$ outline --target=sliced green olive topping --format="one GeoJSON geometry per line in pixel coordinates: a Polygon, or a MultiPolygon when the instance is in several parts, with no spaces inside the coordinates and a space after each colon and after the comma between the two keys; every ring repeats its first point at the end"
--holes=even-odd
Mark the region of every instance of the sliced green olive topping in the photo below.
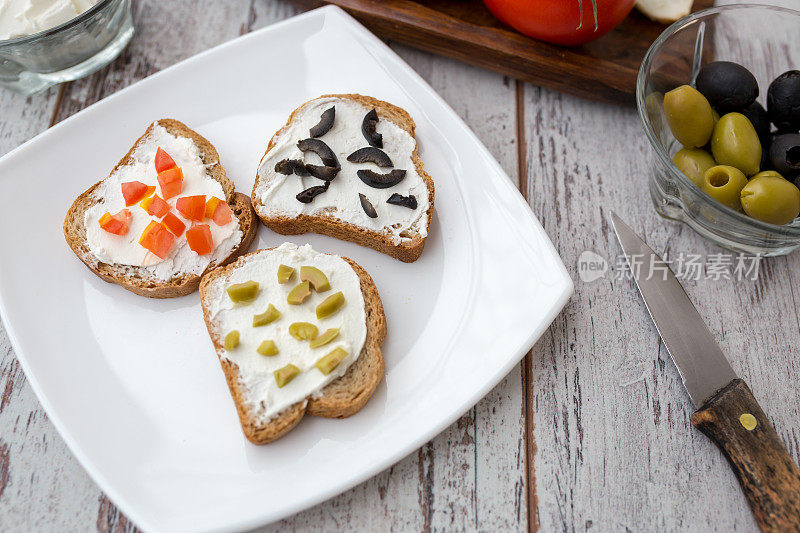
{"type": "Polygon", "coordinates": [[[257,349],[258,353],[265,356],[271,356],[275,355],[279,353],[279,351],[274,341],[270,340],[266,340],[261,343],[257,349]]]}
{"type": "Polygon", "coordinates": [[[301,266],[300,273],[300,277],[301,281],[308,281],[317,293],[328,291],[331,287],[328,279],[324,273],[318,269],[312,266],[301,266]]]}
{"type": "Polygon", "coordinates": [[[314,340],[318,334],[318,328],[313,324],[305,322],[295,322],[290,325],[289,332],[292,336],[299,340],[314,340]]]}
{"type": "Polygon", "coordinates": [[[332,328],[327,330],[322,334],[317,337],[310,342],[310,347],[313,349],[327,344],[337,337],[339,333],[340,329],[338,328],[332,328]]]}
{"type": "Polygon", "coordinates": [[[282,264],[278,267],[277,275],[278,283],[281,284],[287,283],[294,275],[295,269],[286,265],[282,264]]]}
{"type": "Polygon", "coordinates": [[[256,282],[251,280],[246,282],[232,285],[227,288],[227,292],[232,301],[238,303],[251,301],[255,299],[259,290],[259,284],[256,282]]]}
{"type": "Polygon", "coordinates": [[[233,330],[226,335],[224,339],[224,348],[229,351],[235,349],[239,344],[240,335],[238,330],[233,330]]]}
{"type": "Polygon", "coordinates": [[[318,319],[325,318],[334,314],[345,304],[345,298],[341,291],[328,297],[316,307],[316,315],[318,319]]]}
{"type": "Polygon", "coordinates": [[[300,369],[294,365],[290,364],[289,364],[273,372],[276,382],[279,388],[281,388],[290,382],[300,373],[300,369]]]}
{"type": "Polygon", "coordinates": [[[310,282],[306,281],[301,283],[291,290],[287,297],[287,302],[291,305],[301,305],[311,294],[310,282]]]}
{"type": "Polygon", "coordinates": [[[332,351],[318,360],[315,366],[325,375],[329,374],[338,367],[338,366],[348,354],[348,352],[341,348],[337,348],[332,351]]]}
{"type": "Polygon", "coordinates": [[[271,303],[266,311],[261,314],[257,314],[253,316],[253,321],[252,323],[253,327],[258,327],[266,325],[271,323],[280,318],[281,314],[271,303]]]}

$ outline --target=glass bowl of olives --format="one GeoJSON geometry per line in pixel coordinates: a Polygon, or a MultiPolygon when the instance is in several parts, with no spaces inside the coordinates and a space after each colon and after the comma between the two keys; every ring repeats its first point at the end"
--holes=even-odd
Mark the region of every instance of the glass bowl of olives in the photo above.
{"type": "Polygon", "coordinates": [[[684,222],[712,242],[738,252],[769,256],[784,255],[800,247],[800,62],[800,12],[777,7],[757,5],[727,5],[700,11],[674,23],[650,46],[639,71],[636,92],[639,115],[654,152],[649,188],[656,210],[661,216],[684,222]]]}

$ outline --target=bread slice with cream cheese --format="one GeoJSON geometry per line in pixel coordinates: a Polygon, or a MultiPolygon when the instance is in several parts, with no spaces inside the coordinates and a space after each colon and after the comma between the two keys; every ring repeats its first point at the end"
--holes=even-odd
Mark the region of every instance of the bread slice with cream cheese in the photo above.
{"type": "Polygon", "coordinates": [[[355,414],[366,404],[383,378],[384,362],[381,347],[386,335],[386,321],[380,297],[373,281],[365,270],[348,258],[316,252],[308,245],[302,246],[286,243],[278,247],[259,251],[241,257],[231,264],[215,270],[204,276],[199,288],[205,321],[228,384],[246,438],[256,444],[265,444],[283,436],[298,424],[305,414],[333,418],[343,418],[355,414]],[[301,304],[289,304],[288,297],[302,282],[302,267],[312,267],[322,272],[327,286],[310,292],[301,304]],[[342,292],[343,302],[333,314],[319,318],[316,314],[319,304],[342,292]],[[234,301],[227,289],[254,282],[258,284],[250,300],[234,301]],[[308,339],[296,338],[293,324],[310,324],[317,331],[308,339]],[[317,366],[322,359],[334,353],[347,353],[334,368],[317,366]],[[276,373],[294,364],[294,374],[288,383],[279,385],[276,373]],[[295,269],[286,283],[278,283],[278,270],[286,267],[295,269]],[[311,339],[318,341],[329,331],[335,331],[335,336],[325,344],[314,346],[311,339]],[[256,322],[254,318],[263,317],[272,309],[270,318],[256,322]],[[235,336],[236,341],[225,344],[235,336]]]}
{"type": "Polygon", "coordinates": [[[319,97],[304,104],[292,112],[286,124],[271,139],[259,165],[251,198],[256,213],[268,228],[282,234],[318,233],[372,248],[406,262],[412,262],[419,258],[428,235],[434,207],[434,182],[426,172],[418,154],[414,121],[405,110],[381,100],[357,94],[334,94],[319,97]]]}
{"type": "Polygon", "coordinates": [[[151,124],[107,177],[91,187],[77,198],[69,209],[62,227],[67,243],[80,260],[99,277],[110,283],[115,283],[136,294],[154,298],[167,298],[185,295],[197,290],[203,273],[231,261],[248,250],[255,236],[258,225],[248,197],[236,192],[219,160],[218,152],[210,142],[177,120],[161,119],[151,124]],[[165,260],[150,253],[137,242],[143,225],[159,221],[162,217],[150,216],[138,203],[127,207],[119,190],[122,182],[137,181],[155,187],[155,195],[162,195],[154,165],[156,148],[164,148],[182,169],[185,182],[182,194],[167,200],[172,214],[185,225],[186,230],[197,224],[185,218],[175,207],[179,198],[191,194],[206,193],[226,202],[232,211],[232,219],[224,228],[206,220],[215,241],[212,253],[200,255],[189,248],[185,232],[175,240],[165,260]],[[125,208],[132,214],[131,230],[123,236],[110,235],[98,229],[98,216],[105,212],[116,213],[125,208]]]}

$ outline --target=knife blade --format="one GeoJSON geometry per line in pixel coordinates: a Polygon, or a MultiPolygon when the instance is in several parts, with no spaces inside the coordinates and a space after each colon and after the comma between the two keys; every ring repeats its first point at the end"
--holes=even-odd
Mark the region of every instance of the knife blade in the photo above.
{"type": "Polygon", "coordinates": [[[659,333],[670,355],[678,369],[685,387],[695,406],[699,408],[712,396],[737,377],[735,373],[683,288],[666,263],[612,211],[612,222],[615,232],[628,261],[633,277],[659,333]],[[642,261],[636,268],[637,256],[642,261]]]}
{"type": "Polygon", "coordinates": [[[763,531],[800,531],[800,472],[783,443],[744,381],[738,378],[683,288],[667,264],[626,224],[612,211],[611,218],[613,227],[641,295],[661,337],[681,376],[684,385],[697,410],[691,417],[692,424],[714,442],[726,458],[737,477],[759,527],[763,531]]]}

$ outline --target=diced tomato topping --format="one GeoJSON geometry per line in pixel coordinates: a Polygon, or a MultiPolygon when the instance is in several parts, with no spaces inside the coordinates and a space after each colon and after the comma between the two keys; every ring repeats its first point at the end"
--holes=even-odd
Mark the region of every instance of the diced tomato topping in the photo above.
{"type": "Polygon", "coordinates": [[[148,186],[143,197],[144,198],[146,198],[152,195],[155,191],[156,190],[156,186],[148,186]]]}
{"type": "Polygon", "coordinates": [[[175,237],[165,226],[152,220],[149,225],[144,230],[139,240],[139,244],[141,245],[157,256],[162,259],[166,258],[173,244],[175,237]]]}
{"type": "Polygon", "coordinates": [[[211,196],[206,204],[205,215],[205,219],[212,219],[218,225],[222,226],[228,224],[232,219],[233,213],[227,203],[216,197],[211,196]]]}
{"type": "Polygon", "coordinates": [[[130,206],[137,203],[148,195],[147,192],[149,188],[147,185],[138,181],[132,181],[130,182],[126,182],[121,184],[122,193],[125,200],[125,205],[130,206]]]}
{"type": "Polygon", "coordinates": [[[217,207],[221,201],[218,197],[213,196],[208,199],[206,203],[205,216],[206,219],[212,219],[215,211],[217,207]]]}
{"type": "Polygon", "coordinates": [[[183,178],[183,174],[181,169],[177,167],[174,167],[158,173],[158,181],[161,188],[162,196],[166,199],[176,196],[182,192],[183,178]]]}
{"type": "Polygon", "coordinates": [[[162,148],[158,147],[155,157],[155,168],[157,173],[161,173],[176,166],[174,161],[169,154],[166,153],[162,148]]]}
{"type": "Polygon", "coordinates": [[[199,224],[186,231],[186,237],[189,247],[199,255],[204,255],[210,253],[213,249],[213,241],[210,226],[206,224],[199,224]]]}
{"type": "Polygon", "coordinates": [[[129,225],[132,215],[130,211],[126,209],[124,209],[112,216],[108,211],[100,217],[99,222],[100,227],[107,232],[117,235],[122,236],[127,234],[129,230],[129,225]]]}
{"type": "Polygon", "coordinates": [[[172,213],[168,213],[163,219],[162,222],[175,236],[180,237],[183,233],[185,229],[185,225],[183,221],[178,217],[172,213]]]}
{"type": "Polygon", "coordinates": [[[215,211],[213,217],[214,222],[219,226],[223,226],[231,222],[233,213],[231,209],[226,202],[220,202],[215,211]]]}
{"type": "Polygon", "coordinates": [[[204,218],[206,206],[205,195],[198,195],[196,196],[190,196],[179,198],[176,203],[176,207],[187,219],[199,222],[203,222],[204,218]]]}
{"type": "Polygon", "coordinates": [[[160,218],[165,216],[170,210],[170,205],[156,194],[152,196],[144,199],[140,205],[148,214],[160,218]]]}

